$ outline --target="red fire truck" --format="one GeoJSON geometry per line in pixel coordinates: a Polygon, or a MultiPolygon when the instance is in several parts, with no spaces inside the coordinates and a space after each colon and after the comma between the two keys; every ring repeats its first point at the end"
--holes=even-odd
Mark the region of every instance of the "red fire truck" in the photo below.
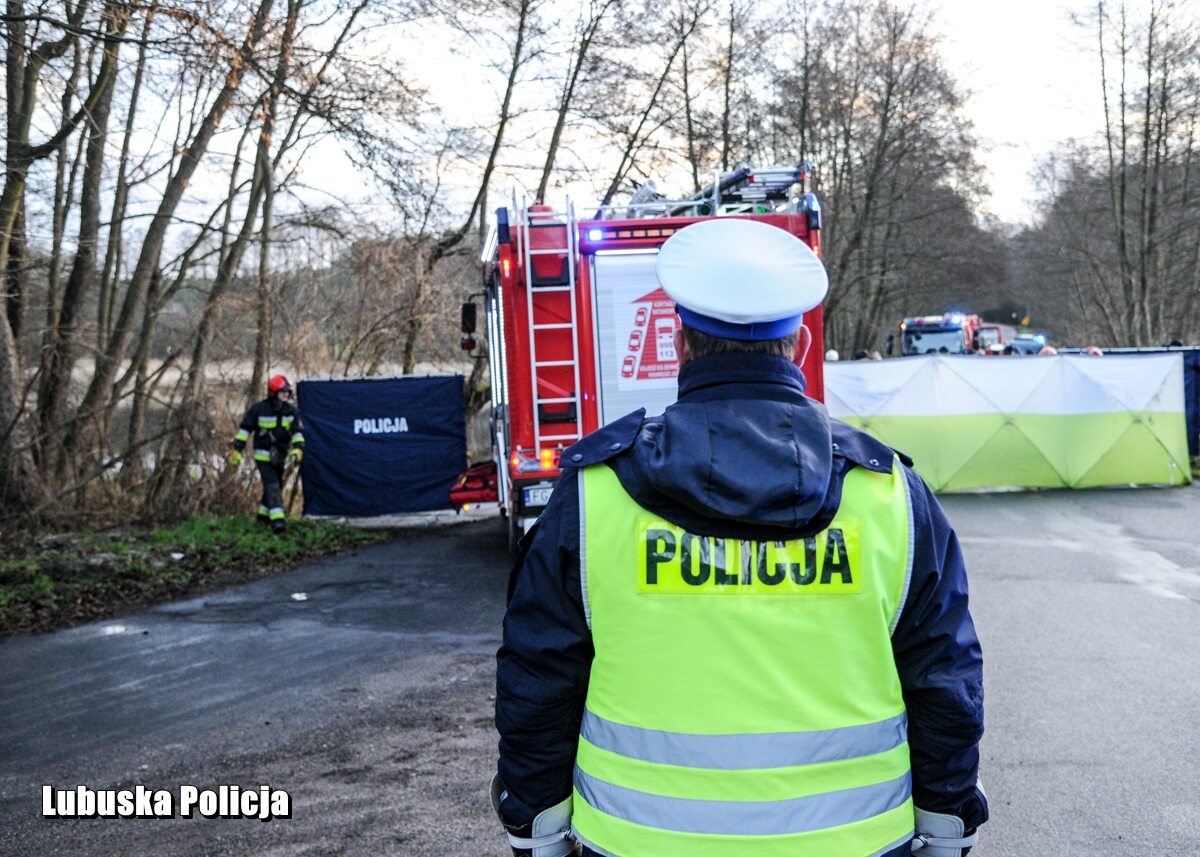
{"type": "Polygon", "coordinates": [[[977,314],[947,313],[943,315],[912,317],[901,320],[900,327],[901,356],[942,353],[957,354],[992,353],[993,348],[1012,342],[1017,332],[1011,326],[982,320],[977,314]]]}
{"type": "MultiPolygon", "coordinates": [[[[820,254],[820,206],[815,195],[806,191],[804,167],[743,168],[718,179],[692,199],[662,199],[649,181],[625,204],[596,207],[579,216],[570,200],[562,210],[517,201],[496,211],[496,223],[482,255],[492,403],[492,427],[497,497],[513,545],[545,506],[560,470],[561,451],[597,428],[641,407],[655,415],[675,400],[678,365],[673,338],[678,321],[673,303],[656,281],[655,264],[658,248],[673,232],[711,216],[758,219],[797,235],[820,254]]],[[[823,400],[823,326],[820,306],[804,316],[814,340],[803,368],[810,395],[823,400]]],[[[470,301],[463,308],[463,347],[473,350],[476,308],[470,301]]]]}

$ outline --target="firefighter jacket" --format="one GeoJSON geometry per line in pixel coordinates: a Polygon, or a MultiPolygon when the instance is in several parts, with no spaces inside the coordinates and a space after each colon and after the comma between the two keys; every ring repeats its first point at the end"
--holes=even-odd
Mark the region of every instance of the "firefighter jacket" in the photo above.
{"type": "Polygon", "coordinates": [[[955,535],[932,494],[902,456],[863,433],[828,418],[823,407],[803,395],[803,377],[788,360],[764,356],[724,355],[694,360],[680,371],[680,399],[658,418],[636,413],[604,428],[564,452],[565,472],[541,518],[522,542],[512,577],[497,676],[496,720],[500,735],[499,773],[507,794],[500,813],[512,831],[574,792],[579,833],[590,853],[679,855],[714,831],[712,817],[682,822],[673,802],[707,801],[714,818],[754,793],[772,795],[752,822],[718,825],[741,842],[731,853],[774,853],[754,846],[754,836],[806,835],[794,827],[805,817],[808,833],[820,837],[852,822],[841,800],[832,816],[819,811],[820,798],[851,787],[870,791],[867,814],[879,825],[875,839],[785,853],[898,857],[909,852],[913,807],[960,816],[969,830],[987,821],[987,801],[977,786],[978,744],[983,728],[982,656],[968,608],[965,568],[955,535]],[[681,573],[685,540],[691,578],[716,587],[719,549],[724,551],[724,577],[770,586],[781,562],[789,588],[821,584],[879,586],[874,615],[856,614],[841,631],[812,622],[838,605],[839,594],[798,592],[752,600],[726,591],[689,596],[688,608],[663,619],[665,636],[643,624],[648,612],[684,598],[641,598],[643,614],[617,618],[638,596],[608,578],[627,569],[587,572],[592,551],[610,551],[617,532],[602,522],[598,540],[587,533],[609,514],[646,543],[627,579],[645,581],[651,564],[671,586],[691,586],[681,573]],[[738,741],[736,754],[721,762],[722,736],[735,732],[798,736],[823,731],[846,738],[842,760],[813,759],[804,785],[788,780],[796,766],[771,774],[731,767],[756,751],[738,741]],[[766,620],[749,610],[766,612],[778,633],[794,620],[792,648],[770,650],[752,631],[766,620]],[[639,623],[642,666],[603,623],[639,623]],[[683,707],[658,698],[651,673],[682,694],[683,707]],[[776,682],[781,706],[769,706],[761,682],[776,682]],[[849,581],[835,572],[842,558],[863,572],[849,581]],[[675,742],[670,736],[702,736],[706,749],[675,742]],[[864,534],[881,552],[863,566],[864,534]],[[785,806],[786,798],[815,797],[808,810],[785,806]],[[664,644],[677,677],[650,651],[664,644]],[[758,663],[733,668],[750,649],[762,655],[758,663]],[[861,762],[872,741],[891,744],[861,762]],[[640,739],[666,736],[667,751],[640,739]],[[816,647],[842,647],[825,661],[816,647]],[[595,493],[605,511],[587,508],[595,493]],[[613,668],[609,655],[630,663],[613,668]]]}
{"type": "Polygon", "coordinates": [[[289,450],[303,446],[304,440],[299,412],[291,403],[281,401],[273,396],[254,404],[246,413],[232,444],[239,451],[243,449],[249,439],[253,436],[255,461],[282,463],[289,450]]]}

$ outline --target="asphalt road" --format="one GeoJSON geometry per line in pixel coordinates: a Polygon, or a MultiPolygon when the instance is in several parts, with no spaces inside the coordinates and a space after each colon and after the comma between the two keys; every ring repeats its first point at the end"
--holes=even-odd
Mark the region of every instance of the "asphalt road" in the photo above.
{"type": "MultiPolygon", "coordinates": [[[[0,645],[0,854],[312,854],[505,855],[483,794],[494,756],[491,685],[506,574],[504,540],[497,521],[430,531],[188,602],[50,635],[17,637],[0,645]],[[292,819],[267,822],[201,819],[160,821],[50,820],[41,818],[41,785],[129,788],[137,783],[178,792],[180,784],[280,787],[292,796],[292,819]]],[[[977,857],[1029,855],[1196,855],[1200,842],[1200,487],[1178,489],[952,496],[943,499],[962,539],[971,572],[973,608],[985,649],[988,704],[983,776],[994,810],[977,857]]]]}
{"type": "Polygon", "coordinates": [[[959,496],[944,502],[961,537],[970,568],[973,610],[984,647],[987,730],[983,745],[982,779],[989,793],[994,821],[984,828],[985,843],[971,856],[1080,855],[1114,857],[1200,854],[1200,487],[1187,488],[959,496]]]}

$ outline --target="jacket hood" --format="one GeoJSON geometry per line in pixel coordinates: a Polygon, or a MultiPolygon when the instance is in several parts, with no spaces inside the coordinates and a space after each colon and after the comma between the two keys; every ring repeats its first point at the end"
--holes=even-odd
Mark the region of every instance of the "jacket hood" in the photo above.
{"type": "Polygon", "coordinates": [[[680,373],[680,398],[659,417],[645,420],[618,473],[636,498],[651,492],[704,518],[797,531],[826,526],[835,511],[841,490],[830,491],[834,466],[830,422],[823,405],[804,396],[804,377],[787,359],[760,355],[719,355],[690,362],[680,373]]]}

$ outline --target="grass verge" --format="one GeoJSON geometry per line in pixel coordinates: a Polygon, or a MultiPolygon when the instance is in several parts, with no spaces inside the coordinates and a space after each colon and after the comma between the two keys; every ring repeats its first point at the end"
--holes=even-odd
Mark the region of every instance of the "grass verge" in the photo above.
{"type": "Polygon", "coordinates": [[[49,537],[21,545],[5,547],[0,559],[0,638],[17,632],[50,630],[121,613],[142,606],[178,598],[210,588],[234,584],[283,570],[307,558],[342,552],[390,538],[386,531],[366,531],[322,521],[291,520],[285,533],[276,535],[250,517],[196,516],[176,525],[151,529],[79,533],[49,537]]]}

